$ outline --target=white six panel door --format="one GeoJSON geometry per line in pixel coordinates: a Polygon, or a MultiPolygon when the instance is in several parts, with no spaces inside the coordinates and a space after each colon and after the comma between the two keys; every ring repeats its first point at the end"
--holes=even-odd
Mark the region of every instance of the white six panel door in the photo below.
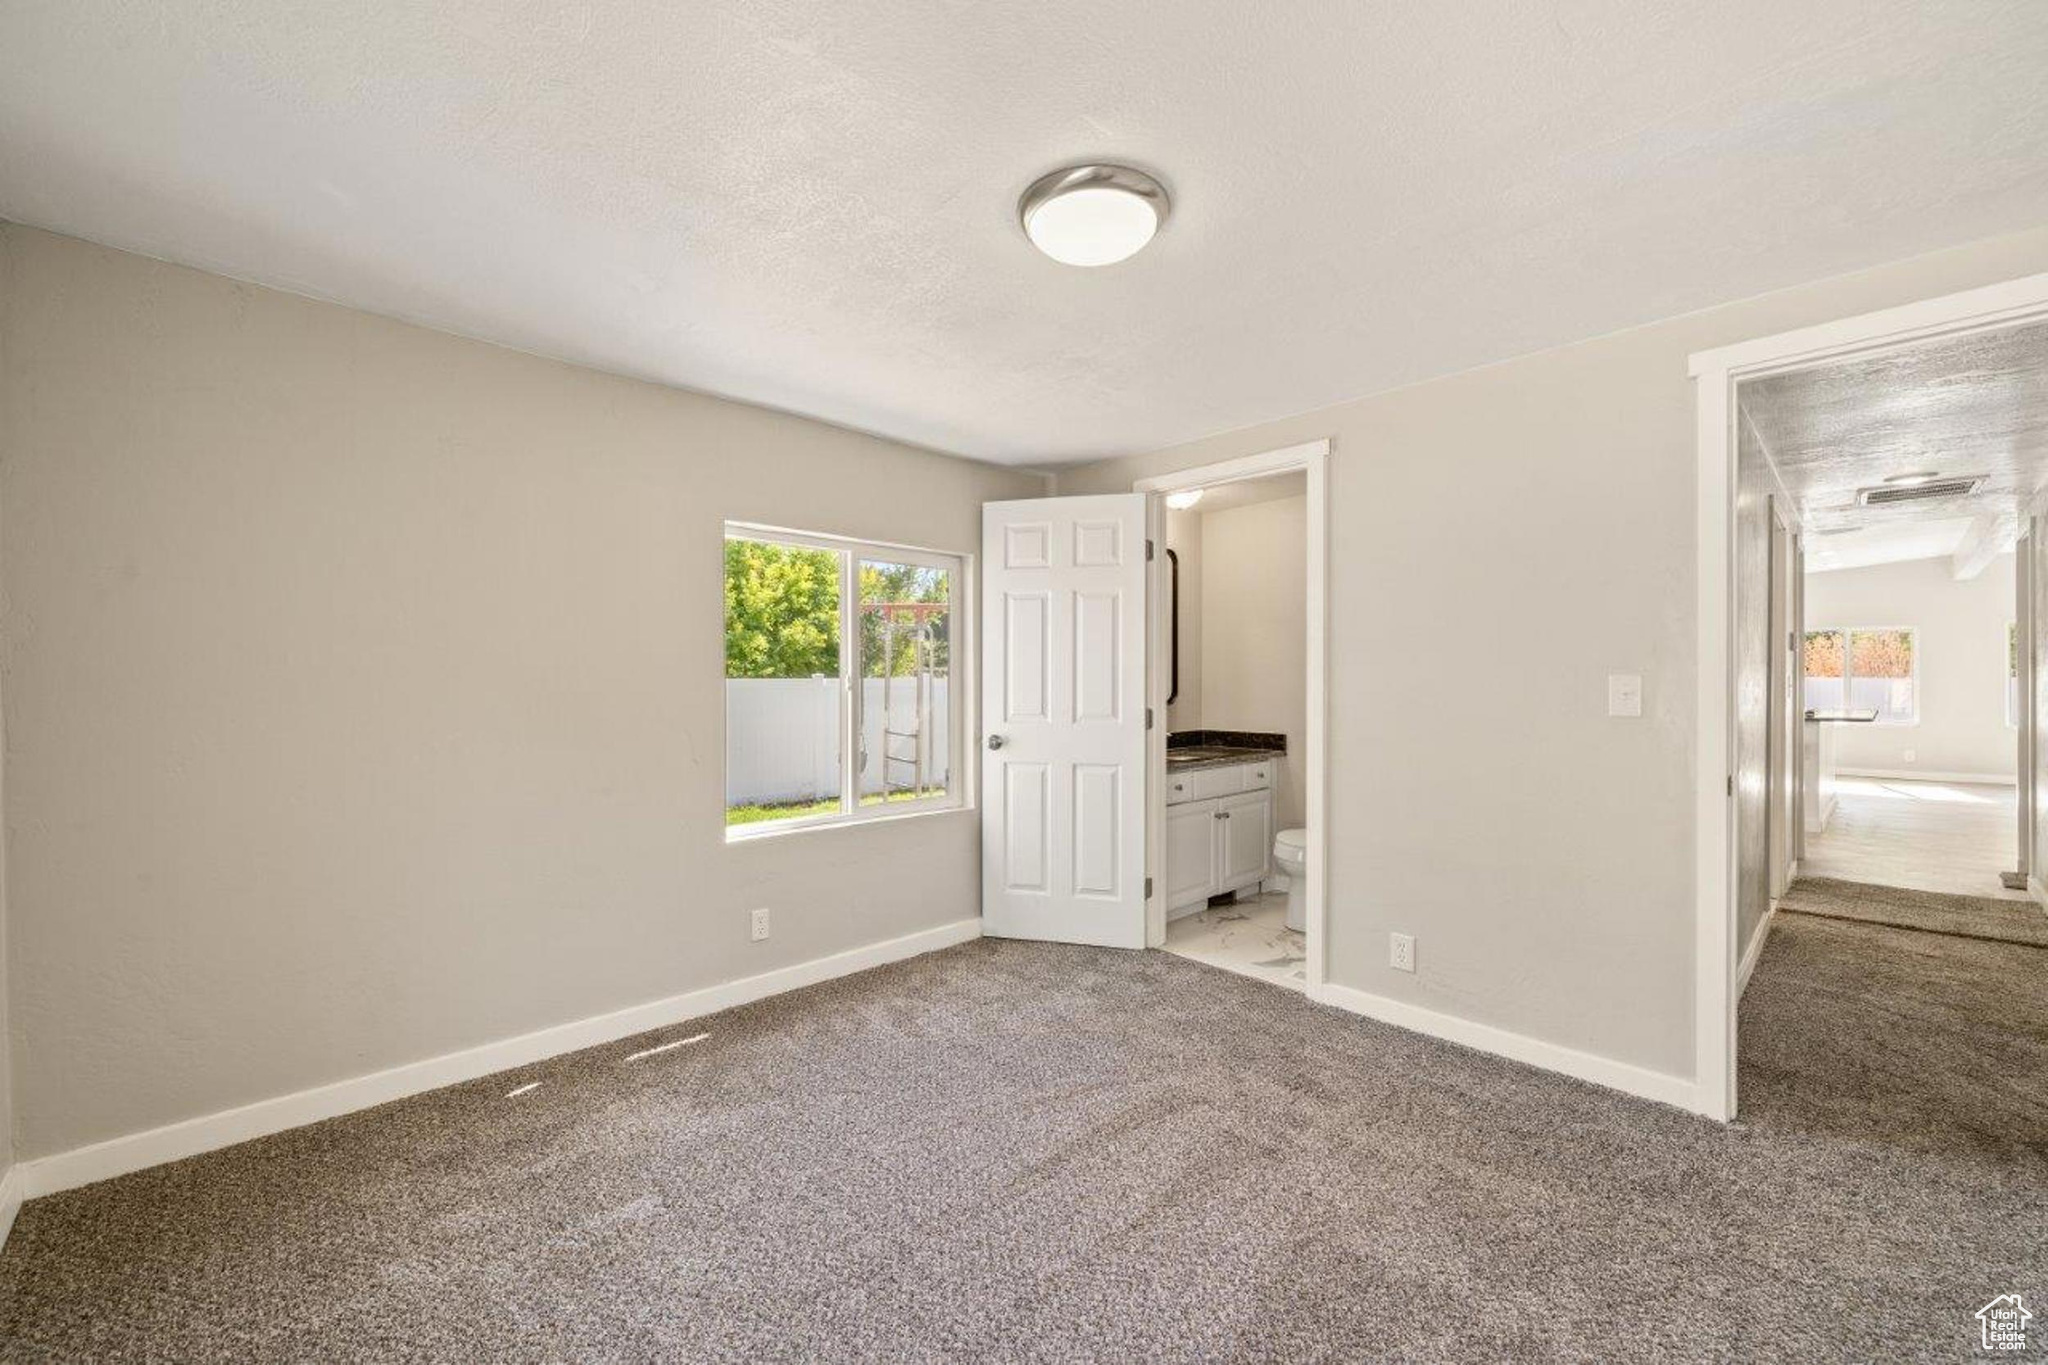
{"type": "Polygon", "coordinates": [[[982,798],[984,931],[990,935],[1134,948],[1145,947],[1146,600],[1145,495],[1138,493],[998,502],[984,505],[982,624],[982,798]]]}

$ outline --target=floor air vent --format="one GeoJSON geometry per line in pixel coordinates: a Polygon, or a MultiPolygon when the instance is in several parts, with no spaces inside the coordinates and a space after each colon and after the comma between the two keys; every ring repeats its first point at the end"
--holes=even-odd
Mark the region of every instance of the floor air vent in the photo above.
{"type": "Polygon", "coordinates": [[[1864,488],[1858,491],[1858,502],[1867,506],[1878,506],[1955,497],[1973,493],[1984,481],[1984,476],[1940,479],[1917,485],[1878,486],[1864,488]]]}

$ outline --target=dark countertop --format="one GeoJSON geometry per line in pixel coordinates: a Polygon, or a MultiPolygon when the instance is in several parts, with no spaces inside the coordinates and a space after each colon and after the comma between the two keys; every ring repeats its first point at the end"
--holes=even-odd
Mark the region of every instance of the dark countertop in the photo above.
{"type": "Polygon", "coordinates": [[[1872,723],[1876,721],[1879,713],[1875,710],[1819,710],[1809,709],[1804,714],[1804,720],[1808,722],[1851,723],[1872,723]]]}
{"type": "Polygon", "coordinates": [[[1168,750],[1167,765],[1171,773],[1228,766],[1281,758],[1282,754],[1269,749],[1210,745],[1168,750]]]}

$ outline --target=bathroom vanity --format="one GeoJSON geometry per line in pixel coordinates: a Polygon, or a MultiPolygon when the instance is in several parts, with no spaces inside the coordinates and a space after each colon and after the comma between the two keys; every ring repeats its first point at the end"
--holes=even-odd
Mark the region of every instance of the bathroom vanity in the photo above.
{"type": "Polygon", "coordinates": [[[1199,909],[1213,896],[1256,888],[1267,876],[1275,834],[1272,811],[1272,786],[1280,754],[1269,752],[1208,747],[1169,750],[1165,847],[1165,898],[1169,918],[1199,909]]]}

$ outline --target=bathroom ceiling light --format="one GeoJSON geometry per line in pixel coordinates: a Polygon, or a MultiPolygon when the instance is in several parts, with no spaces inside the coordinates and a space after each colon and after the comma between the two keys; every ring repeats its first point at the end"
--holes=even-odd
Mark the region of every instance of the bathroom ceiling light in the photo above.
{"type": "Polygon", "coordinates": [[[1929,482],[1940,476],[1937,472],[1928,471],[1900,474],[1886,477],[1883,482],[1888,485],[1908,487],[1918,486],[1929,482]]]}
{"type": "Polygon", "coordinates": [[[1128,258],[1147,245],[1167,218],[1170,205],[1166,191],[1157,179],[1139,170],[1119,165],[1089,164],[1061,169],[1038,179],[1024,192],[1019,205],[1019,218],[1026,235],[1044,254],[1061,263],[1085,267],[1108,265],[1128,258]]]}
{"type": "Polygon", "coordinates": [[[1168,493],[1165,499],[1166,505],[1173,510],[1187,510],[1193,508],[1202,498],[1204,489],[1196,488],[1168,493]]]}

